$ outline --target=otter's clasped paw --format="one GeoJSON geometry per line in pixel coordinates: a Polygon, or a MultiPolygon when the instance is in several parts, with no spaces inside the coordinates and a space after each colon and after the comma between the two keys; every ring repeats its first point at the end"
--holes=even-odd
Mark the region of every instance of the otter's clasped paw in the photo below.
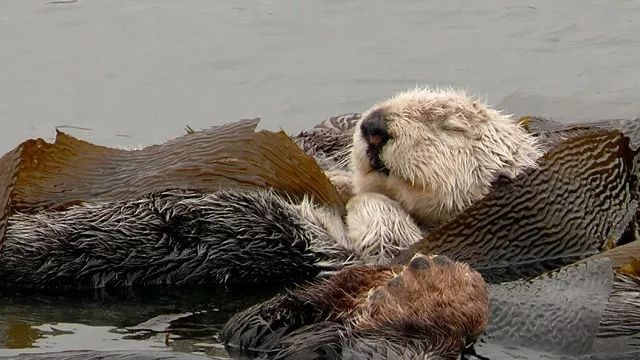
{"type": "Polygon", "coordinates": [[[428,256],[417,254],[407,265],[402,267],[390,281],[370,290],[363,311],[356,321],[356,328],[364,332],[375,329],[387,329],[403,333],[408,336],[439,343],[445,341],[453,347],[462,349],[466,344],[466,339],[474,339],[482,333],[488,322],[489,310],[488,294],[486,284],[479,273],[471,269],[465,264],[453,261],[442,255],[428,256]],[[442,339],[442,334],[447,334],[447,339],[442,339]]]}

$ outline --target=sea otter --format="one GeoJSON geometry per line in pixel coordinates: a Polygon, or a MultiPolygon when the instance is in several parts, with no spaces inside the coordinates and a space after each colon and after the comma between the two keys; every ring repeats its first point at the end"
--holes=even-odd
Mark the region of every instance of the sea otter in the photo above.
{"type": "Polygon", "coordinates": [[[380,249],[370,261],[384,262],[404,248],[422,238],[428,231],[446,222],[488,193],[496,179],[513,178],[524,170],[536,167],[536,161],[542,154],[542,144],[518,122],[459,90],[445,89],[415,88],[400,93],[371,107],[362,114],[347,114],[328,119],[311,130],[298,135],[293,139],[309,154],[315,157],[344,199],[348,199],[346,223],[351,244],[359,255],[374,247],[380,249]]]}
{"type": "MultiPolygon", "coordinates": [[[[361,159],[369,169],[352,178],[356,194],[348,200],[346,226],[338,211],[311,198],[293,199],[278,191],[266,189],[221,189],[208,193],[183,189],[168,189],[130,198],[82,203],[62,210],[11,214],[0,258],[2,286],[51,287],[95,287],[175,284],[276,282],[297,283],[325,274],[338,273],[326,283],[346,277],[347,285],[364,284],[349,296],[372,304],[393,305],[411,313],[425,303],[405,301],[391,296],[376,295],[375,289],[392,289],[420,267],[442,272],[438,277],[415,277],[410,289],[420,293],[436,279],[436,285],[468,290],[467,275],[477,280],[476,273],[463,264],[447,262],[445,257],[429,258],[420,255],[404,265],[382,265],[422,235],[422,231],[459,213],[458,218],[485,225],[484,236],[494,219],[508,219],[524,234],[542,224],[546,231],[558,231],[550,242],[520,246],[522,239],[500,230],[471,247],[469,262],[479,255],[484,265],[507,272],[523,258],[538,257],[540,248],[554,260],[566,254],[583,259],[610,240],[615,245],[620,228],[637,206],[632,195],[636,185],[631,179],[634,156],[620,133],[610,132],[582,137],[546,157],[549,164],[536,174],[539,151],[533,138],[502,116],[473,118],[468,115],[457,117],[456,106],[431,106],[433,98],[413,93],[439,95],[440,91],[418,90],[397,96],[397,107],[375,107],[363,116],[355,130],[352,159],[361,159]],[[563,226],[559,219],[533,216],[524,195],[520,202],[504,203],[488,197],[491,217],[464,217],[472,197],[488,192],[492,182],[502,177],[516,181],[516,188],[525,191],[529,185],[558,196],[545,203],[553,209],[580,206],[584,219],[597,226],[588,228],[588,238],[574,238],[575,229],[563,226]],[[440,168],[429,170],[430,162],[405,160],[413,172],[390,161],[392,154],[400,159],[421,146],[413,137],[423,133],[425,141],[443,138],[474,143],[476,147],[436,147],[439,155],[456,165],[461,154],[486,178],[455,179],[456,173],[440,168]],[[514,151],[511,157],[498,150],[495,161],[479,161],[488,150],[482,146],[510,138],[512,134],[522,135],[525,143],[503,144],[505,149],[514,151]],[[466,200],[455,190],[449,203],[428,189],[447,185],[469,187],[472,196],[466,200]],[[395,111],[405,114],[403,106],[416,111],[415,125],[392,125],[394,118],[395,111]],[[423,209],[407,202],[410,193],[436,205],[423,209]],[[449,182],[427,184],[428,175],[449,176],[449,182]],[[576,178],[585,179],[579,191],[570,191],[576,178]],[[381,281],[358,279],[358,270],[381,281]],[[398,194],[397,184],[411,185],[405,194],[398,194]],[[554,182],[530,182],[547,178],[540,175],[553,175],[554,182]],[[390,280],[391,274],[402,270],[400,281],[390,280]],[[524,152],[530,155],[530,163],[515,156],[524,152]],[[483,129],[494,136],[483,138],[476,131],[483,129]],[[441,111],[453,118],[436,117],[441,111]],[[358,150],[357,139],[367,147],[358,150]],[[460,204],[441,212],[450,203],[460,204]],[[597,200],[607,195],[607,202],[597,200]],[[499,125],[489,126],[495,120],[499,125]]],[[[340,354],[412,354],[455,354],[482,330],[481,322],[482,301],[469,309],[449,297],[438,313],[423,312],[403,323],[388,346],[369,342],[367,336],[390,335],[366,327],[377,324],[394,325],[389,312],[359,312],[361,302],[355,301],[355,317],[328,324],[289,340],[289,345],[325,334],[331,341],[320,344],[324,352],[339,348],[340,354]],[[460,319],[463,329],[433,336],[433,341],[408,344],[401,337],[431,314],[442,321],[450,315],[460,319]],[[445,348],[431,351],[441,341],[447,341],[445,348]],[[354,335],[341,339],[341,334],[354,335]]],[[[445,99],[467,101],[465,108],[496,114],[453,91],[445,91],[445,99]]],[[[443,252],[460,243],[435,244],[443,247],[430,248],[429,254],[443,252]]],[[[457,229],[461,239],[474,239],[468,228],[457,229]]],[[[279,340],[276,352],[295,350],[279,340]]],[[[321,288],[314,297],[321,298],[331,289],[321,288]]],[[[278,301],[275,312],[289,309],[278,301]]],[[[413,300],[416,293],[409,291],[402,294],[413,300]]],[[[622,313],[637,311],[634,303],[622,313]]],[[[533,269],[541,273],[550,268],[533,269]]],[[[485,284],[480,279],[470,284],[485,284]]],[[[436,151],[427,145],[423,150],[436,151]]],[[[243,331],[240,336],[251,337],[243,331]]]]}
{"type": "MultiPolygon", "coordinates": [[[[540,151],[535,139],[519,124],[480,102],[457,91],[417,89],[401,93],[373,107],[359,117],[353,132],[350,160],[353,168],[352,184],[356,194],[350,197],[345,220],[338,209],[309,197],[295,199],[280,191],[259,188],[223,189],[212,187],[210,192],[181,189],[166,189],[129,197],[79,203],[61,210],[17,212],[10,216],[0,257],[0,274],[3,278],[2,286],[41,287],[101,287],[155,284],[290,282],[331,273],[353,264],[383,264],[420,239],[426,229],[462,211],[489,191],[493,180],[521,175],[525,169],[535,170],[540,151]]],[[[315,146],[302,140],[297,143],[326,159],[338,153],[343,155],[324,169],[345,171],[343,164],[346,138],[342,129],[349,129],[354,116],[335,121],[339,141],[325,141],[325,146],[315,146]]],[[[182,170],[175,169],[177,160],[170,162],[167,174],[192,174],[187,180],[201,177],[213,161],[205,161],[182,170]]],[[[135,157],[133,152],[128,152],[100,168],[90,170],[102,174],[113,169],[119,180],[125,177],[122,171],[136,169],[133,165],[119,170],[115,165],[135,157]]],[[[623,221],[599,207],[593,207],[593,214],[603,213],[602,226],[623,221]]],[[[566,150],[558,157],[578,166],[589,162],[566,150]]],[[[226,156],[229,148],[223,148],[213,164],[232,164],[238,158],[226,156]]],[[[169,150],[159,146],[153,161],[143,157],[144,163],[162,163],[169,150]]],[[[614,173],[606,180],[624,187],[629,178],[623,173],[614,173]]],[[[230,126],[223,139],[235,146],[232,135],[241,125],[230,126]]],[[[191,133],[179,144],[195,144],[201,137],[191,133]]],[[[606,233],[590,232],[593,245],[606,233]]],[[[154,173],[165,169],[151,169],[147,181],[155,180],[154,173]]],[[[260,170],[255,161],[241,164],[260,170]]],[[[563,199],[579,204],[582,197],[563,199]]],[[[101,148],[96,158],[111,153],[101,148]]],[[[585,143],[614,140],[592,138],[585,143]]],[[[198,143],[196,149],[200,155],[204,144],[198,143]]],[[[563,190],[563,183],[548,183],[563,190]]],[[[99,194],[109,185],[100,183],[99,194]]],[[[531,186],[523,178],[522,187],[531,186]]],[[[298,179],[288,179],[295,186],[298,179]]],[[[133,173],[135,182],[141,177],[133,173]]],[[[490,246],[484,253],[492,254],[490,246]]]]}

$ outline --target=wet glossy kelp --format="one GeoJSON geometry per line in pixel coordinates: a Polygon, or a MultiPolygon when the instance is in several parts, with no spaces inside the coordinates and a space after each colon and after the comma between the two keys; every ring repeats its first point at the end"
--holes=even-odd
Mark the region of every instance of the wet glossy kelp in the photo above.
{"type": "Polygon", "coordinates": [[[80,203],[127,199],[134,198],[151,192],[172,189],[184,189],[205,192],[212,192],[221,188],[271,187],[294,197],[308,194],[318,201],[342,209],[343,205],[335,189],[312,158],[305,155],[286,134],[266,131],[254,132],[258,119],[241,121],[189,134],[159,145],[150,146],[141,150],[129,151],[98,146],[59,132],[54,143],[50,144],[41,139],[25,141],[12,151],[0,158],[0,242],[4,237],[8,217],[15,212],[31,213],[42,210],[61,210],[80,203]]]}
{"type": "Polygon", "coordinates": [[[491,281],[507,280],[534,275],[574,262],[615,246],[632,222],[637,210],[637,181],[635,171],[636,153],[629,148],[629,139],[617,131],[596,131],[572,137],[545,154],[538,169],[531,169],[512,180],[499,180],[491,193],[451,221],[437,230],[396,258],[394,262],[405,262],[417,252],[444,254],[458,261],[467,262],[491,281]]]}
{"type": "MultiPolygon", "coordinates": [[[[591,258],[530,280],[522,280],[490,285],[491,301],[491,311],[489,327],[473,348],[466,351],[466,359],[574,359],[636,359],[640,354],[640,292],[640,277],[621,274],[612,270],[613,264],[606,256],[591,258]]],[[[634,241],[635,252],[637,253],[640,243],[634,241]]]]}

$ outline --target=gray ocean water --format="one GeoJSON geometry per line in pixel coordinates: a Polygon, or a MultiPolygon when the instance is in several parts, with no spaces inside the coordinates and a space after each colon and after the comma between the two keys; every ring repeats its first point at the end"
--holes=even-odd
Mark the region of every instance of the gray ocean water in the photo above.
{"type": "MultiPolygon", "coordinates": [[[[261,128],[298,132],[329,116],[362,110],[395,92],[418,85],[463,87],[509,113],[541,115],[569,122],[640,116],[640,2],[616,0],[518,1],[406,1],[184,0],[180,1],[120,0],[0,0],[0,154],[9,150],[25,139],[38,137],[53,140],[56,128],[101,145],[135,147],[158,143],[184,133],[185,124],[196,129],[248,117],[262,117],[261,128]]],[[[28,294],[0,291],[0,354],[69,349],[156,349],[205,352],[211,355],[225,356],[213,336],[231,314],[256,300],[219,290],[180,296],[143,290],[141,294],[28,294]],[[211,328],[201,329],[190,323],[194,316],[210,316],[211,328]]]]}
{"type": "Polygon", "coordinates": [[[395,1],[193,0],[173,1],[77,0],[69,4],[45,0],[0,0],[0,153],[9,150],[27,137],[53,138],[56,126],[84,139],[109,146],[134,146],[154,144],[182,134],[185,124],[196,129],[248,117],[262,117],[262,128],[298,131],[332,115],[364,109],[399,90],[418,85],[435,85],[463,87],[511,113],[544,115],[565,120],[588,120],[607,117],[634,117],[640,115],[640,2],[631,0],[503,1],[395,1]]]}

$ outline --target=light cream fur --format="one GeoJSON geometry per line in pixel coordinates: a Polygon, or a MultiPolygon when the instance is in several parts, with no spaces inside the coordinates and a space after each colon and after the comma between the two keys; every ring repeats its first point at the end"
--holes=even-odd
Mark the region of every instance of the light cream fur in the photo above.
{"type": "MultiPolygon", "coordinates": [[[[488,193],[493,180],[500,175],[513,177],[525,169],[536,166],[536,161],[542,154],[536,140],[508,116],[491,108],[478,99],[467,96],[465,92],[452,89],[415,88],[398,94],[375,105],[364,113],[355,129],[351,155],[351,165],[354,172],[353,184],[355,193],[379,193],[399,202],[402,206],[421,226],[430,227],[442,224],[488,193]],[[373,112],[381,112],[391,137],[382,150],[380,158],[389,170],[388,176],[372,169],[366,153],[367,145],[361,134],[360,125],[373,112]]],[[[350,233],[360,231],[349,226],[350,233]]],[[[368,202],[359,200],[362,205],[368,202]]]]}
{"type": "Polygon", "coordinates": [[[408,214],[403,209],[399,203],[382,194],[374,193],[360,193],[351,198],[347,206],[347,227],[349,231],[349,248],[353,251],[357,258],[369,264],[385,264],[405,249],[422,238],[421,231],[408,214]]]}

